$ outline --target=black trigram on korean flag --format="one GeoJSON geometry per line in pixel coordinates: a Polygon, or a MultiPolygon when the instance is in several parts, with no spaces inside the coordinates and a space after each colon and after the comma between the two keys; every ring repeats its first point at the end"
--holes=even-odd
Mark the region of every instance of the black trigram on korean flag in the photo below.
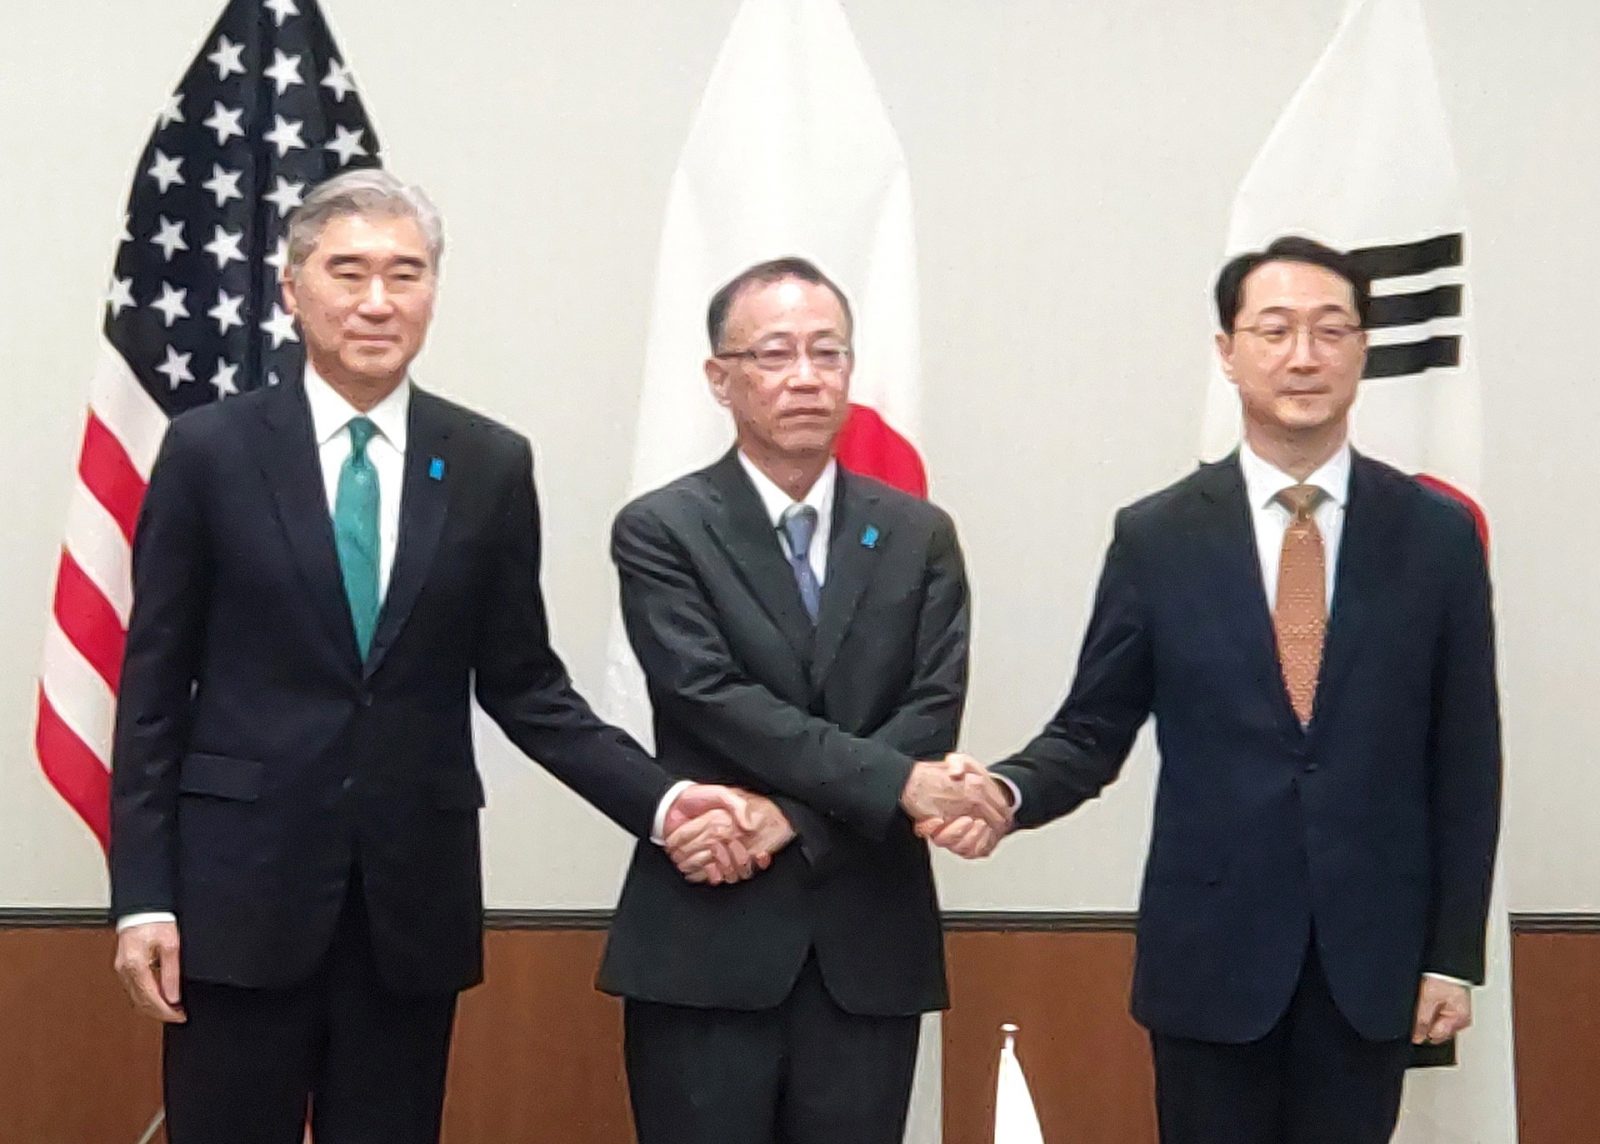
{"type": "Polygon", "coordinates": [[[1367,324],[1370,341],[1364,377],[1371,379],[1396,378],[1421,374],[1429,370],[1460,366],[1464,284],[1464,235],[1458,232],[1442,234],[1410,243],[1367,247],[1351,251],[1351,256],[1372,281],[1372,295],[1367,324]]]}

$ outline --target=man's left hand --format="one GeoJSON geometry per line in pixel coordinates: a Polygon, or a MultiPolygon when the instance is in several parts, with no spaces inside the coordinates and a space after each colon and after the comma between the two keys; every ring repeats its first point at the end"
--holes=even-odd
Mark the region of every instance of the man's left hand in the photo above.
{"type": "Polygon", "coordinates": [[[795,838],[795,832],[788,819],[774,802],[761,796],[740,792],[748,804],[751,829],[742,832],[725,812],[714,811],[685,823],[665,839],[667,854],[689,882],[718,884],[743,880],[769,867],[774,855],[795,838]],[[717,852],[718,845],[738,848],[747,858],[747,864],[734,871],[724,869],[717,852]]]}
{"type": "Polygon", "coordinates": [[[1424,976],[1421,981],[1412,1038],[1414,1044],[1430,1043],[1442,1044],[1470,1026],[1472,1021],[1471,991],[1463,985],[1431,976],[1424,976]]]}
{"type": "Polygon", "coordinates": [[[686,829],[695,831],[705,856],[703,863],[704,879],[714,884],[744,880],[770,863],[770,856],[763,861],[750,854],[743,840],[757,829],[749,795],[733,788],[710,784],[695,784],[685,788],[674,800],[668,810],[662,827],[663,841],[682,836],[686,829]]]}

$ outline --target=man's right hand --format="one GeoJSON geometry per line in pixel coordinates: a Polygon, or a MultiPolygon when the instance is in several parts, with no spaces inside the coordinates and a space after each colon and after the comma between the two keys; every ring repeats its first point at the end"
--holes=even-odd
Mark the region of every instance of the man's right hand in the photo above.
{"type": "Polygon", "coordinates": [[[917,821],[936,820],[942,824],[963,817],[981,820],[993,830],[1002,833],[1010,827],[1011,809],[1002,788],[976,761],[964,756],[953,754],[943,761],[922,761],[915,764],[903,790],[900,801],[907,814],[917,821]]]}
{"type": "Polygon", "coordinates": [[[158,921],[129,927],[118,934],[114,966],[136,1008],[142,1012],[165,1023],[183,1023],[187,1018],[182,1008],[180,988],[179,934],[176,922],[158,921]]]}

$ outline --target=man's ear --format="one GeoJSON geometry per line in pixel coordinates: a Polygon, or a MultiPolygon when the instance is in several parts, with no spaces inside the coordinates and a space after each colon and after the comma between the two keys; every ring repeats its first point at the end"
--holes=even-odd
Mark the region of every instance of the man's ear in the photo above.
{"type": "Polygon", "coordinates": [[[1219,332],[1214,337],[1215,347],[1223,373],[1230,383],[1234,381],[1233,363],[1234,345],[1234,340],[1231,334],[1219,332]]]}
{"type": "Polygon", "coordinates": [[[280,290],[285,310],[292,315],[297,315],[297,302],[294,289],[293,277],[286,266],[280,278],[280,290]]]}
{"type": "Polygon", "coordinates": [[[704,364],[704,372],[714,398],[718,404],[727,407],[729,403],[729,370],[725,363],[715,357],[708,357],[704,364]]]}

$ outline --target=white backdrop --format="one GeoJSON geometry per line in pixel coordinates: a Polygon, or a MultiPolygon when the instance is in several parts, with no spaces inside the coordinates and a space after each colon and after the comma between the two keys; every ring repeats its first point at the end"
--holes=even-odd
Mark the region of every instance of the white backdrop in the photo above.
{"type": "MultiPolygon", "coordinates": [[[[845,0],[853,27],[907,153],[918,210],[925,394],[921,442],[940,499],[959,520],[975,588],[974,678],[964,746],[986,757],[1016,746],[1055,707],[1070,669],[1114,507],[1186,470],[1195,455],[1211,285],[1236,184],[1289,94],[1328,40],[1342,1],[1158,0],[1065,4],[1050,0],[845,0]]],[[[325,0],[394,169],[428,187],[445,209],[450,237],[439,316],[420,380],[508,420],[535,438],[546,517],[546,584],[558,640],[581,684],[598,690],[614,585],[604,538],[626,488],[656,248],[671,170],[735,0],[539,0],[455,7],[445,21],[433,0],[325,0]]],[[[1428,0],[1428,13],[1474,231],[1475,321],[1487,416],[1484,499],[1493,506],[1509,766],[1509,900],[1512,910],[1600,910],[1600,771],[1589,758],[1600,727],[1591,645],[1600,631],[1600,598],[1588,589],[1600,545],[1582,509],[1600,480],[1600,379],[1587,347],[1600,228],[1590,212],[1600,200],[1600,8],[1586,0],[1428,0]]],[[[0,905],[100,905],[105,885],[93,840],[41,780],[31,750],[33,683],[106,277],[132,168],[157,110],[221,7],[220,0],[7,0],[0,56],[0,447],[6,474],[0,574],[0,905]]],[[[985,865],[939,864],[947,907],[1120,908],[1131,906],[1147,830],[1153,759],[1143,745],[1107,798],[1052,829],[1010,842],[985,865]]],[[[618,884],[626,840],[591,811],[497,745],[484,750],[491,786],[486,852],[491,903],[510,906],[609,906],[618,884]]],[[[685,400],[703,400],[696,362],[684,363],[685,400]]]]}

